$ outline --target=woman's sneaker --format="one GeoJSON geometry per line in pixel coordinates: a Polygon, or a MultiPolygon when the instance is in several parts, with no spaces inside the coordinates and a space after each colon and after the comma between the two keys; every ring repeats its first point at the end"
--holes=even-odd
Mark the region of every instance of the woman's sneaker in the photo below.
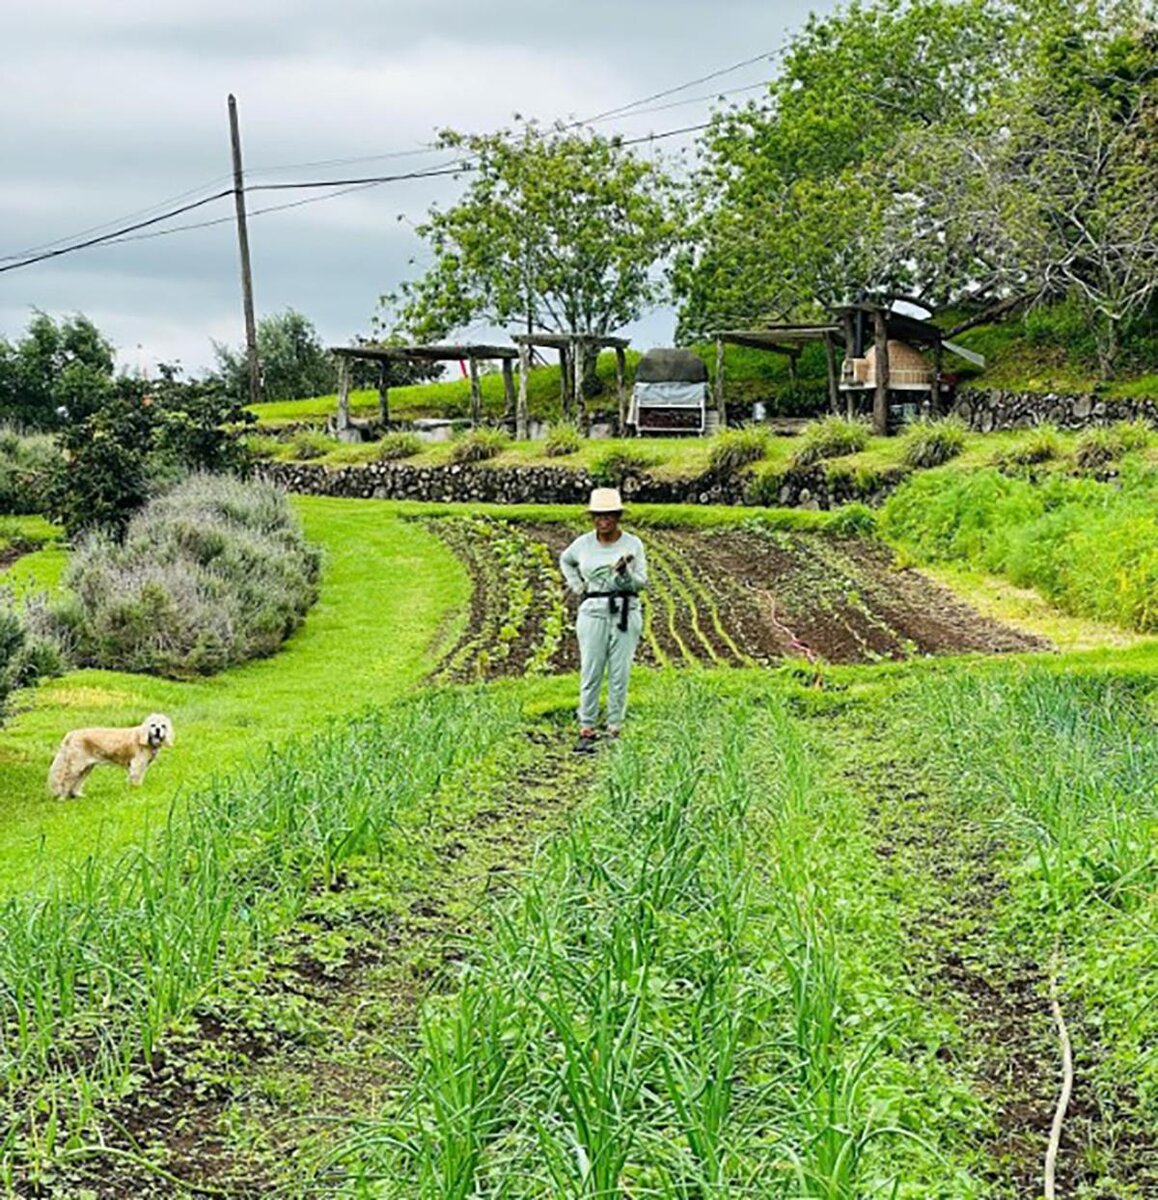
{"type": "Polygon", "coordinates": [[[587,753],[596,751],[597,741],[597,734],[593,731],[581,731],[577,741],[573,749],[575,753],[587,753]]]}

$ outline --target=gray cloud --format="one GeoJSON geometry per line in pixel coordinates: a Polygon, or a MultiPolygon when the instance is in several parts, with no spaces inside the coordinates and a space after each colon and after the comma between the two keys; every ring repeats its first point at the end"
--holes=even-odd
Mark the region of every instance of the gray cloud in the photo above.
{"type": "MultiPolygon", "coordinates": [[[[292,165],[415,149],[440,126],[482,130],[508,123],[514,111],[547,119],[589,116],[777,46],[805,18],[808,4],[671,0],[559,2],[449,0],[435,7],[417,0],[339,0],[324,6],[305,0],[204,0],[196,5],[166,0],[8,0],[0,25],[6,49],[5,88],[0,96],[0,257],[79,232],[196,189],[229,186],[226,93],[238,94],[250,184],[311,176],[402,171],[436,161],[433,156],[402,157],[324,167],[292,165]]],[[[235,237],[229,223],[212,228],[97,249],[0,275],[0,335],[19,335],[33,306],[54,313],[84,311],[118,342],[126,361],[180,359],[195,370],[212,361],[210,339],[241,340],[235,237]]],[[[433,201],[447,202],[456,192],[450,180],[387,185],[339,199],[254,218],[251,229],[257,303],[262,313],[296,307],[312,318],[328,341],[344,341],[366,329],[378,295],[417,272],[409,260],[424,251],[398,213],[417,221],[433,201]]],[[[601,126],[631,135],[701,120],[710,107],[704,102],[647,116],[618,118],[601,126]]],[[[660,313],[641,323],[639,336],[653,341],[671,336],[671,315],[660,313]]],[[[759,66],[691,90],[691,96],[760,79],[759,66]]],[[[229,202],[219,202],[181,220],[192,222],[230,215],[229,202]]],[[[254,193],[250,209],[298,198],[281,193],[254,193]]]]}

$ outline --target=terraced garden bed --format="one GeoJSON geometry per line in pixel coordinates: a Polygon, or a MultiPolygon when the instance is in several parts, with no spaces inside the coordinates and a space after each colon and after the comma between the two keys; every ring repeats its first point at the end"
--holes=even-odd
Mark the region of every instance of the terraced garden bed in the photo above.
{"type": "MultiPolygon", "coordinates": [[[[968,652],[1001,653],[1047,649],[1049,643],[981,616],[946,588],[914,570],[897,568],[887,548],[865,539],[752,528],[716,530],[658,529],[647,531],[646,542],[652,583],[644,609],[644,634],[638,660],[648,665],[756,666],[792,656],[833,663],[854,663],[968,652]]],[[[466,632],[442,662],[442,679],[458,680],[576,670],[577,649],[569,632],[575,605],[563,589],[556,562],[575,530],[560,524],[509,523],[486,518],[447,518],[431,525],[463,558],[474,580],[471,616],[466,632]]]]}

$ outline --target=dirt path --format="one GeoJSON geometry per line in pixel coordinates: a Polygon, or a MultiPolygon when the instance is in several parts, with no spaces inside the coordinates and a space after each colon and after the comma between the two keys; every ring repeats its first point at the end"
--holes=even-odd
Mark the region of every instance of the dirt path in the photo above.
{"type": "MultiPolygon", "coordinates": [[[[977,1147],[992,1165],[989,1178],[995,1198],[1037,1200],[1043,1193],[1044,1158],[1061,1083],[1061,1055],[1049,1002],[1049,966],[1033,958],[1023,946],[1009,944],[996,924],[1007,872],[1016,868],[1009,849],[982,826],[966,818],[929,784],[919,766],[857,730],[844,730],[845,744],[861,746],[846,774],[849,785],[865,791],[879,836],[876,853],[895,878],[895,895],[920,898],[906,924],[915,978],[928,1003],[949,1009],[966,1038],[957,1062],[948,1046],[939,1053],[985,1101],[993,1126],[977,1147]]],[[[1099,1053],[1097,1033],[1070,1004],[1067,1020],[1079,1054],[1076,1084],[1064,1126],[1057,1175],[1058,1196],[1110,1200],[1158,1195],[1158,1146],[1127,1116],[1136,1106],[1125,1080],[1115,1095],[1095,1094],[1088,1069],[1099,1053]]]]}
{"type": "Polygon", "coordinates": [[[585,794],[598,764],[591,756],[575,756],[563,729],[545,723],[527,730],[502,782],[470,797],[460,820],[439,829],[429,848],[429,864],[399,885],[390,864],[352,869],[327,890],[318,890],[299,922],[271,947],[265,962],[234,977],[141,1072],[140,1087],[100,1121],[104,1150],[76,1157],[49,1187],[25,1186],[18,1196],[87,1198],[92,1200],[181,1200],[206,1193],[240,1198],[327,1194],[336,1181],[324,1160],[327,1146],[377,1110],[407,1080],[406,1057],[414,1043],[419,1002],[450,976],[463,939],[477,934],[478,909],[489,892],[508,886],[538,841],[561,823],[570,805],[585,794]]]}
{"type": "MultiPolygon", "coordinates": [[[[914,570],[895,568],[889,550],[870,541],[811,534],[740,530],[655,530],[645,532],[651,575],[639,661],[646,664],[753,666],[793,656],[836,664],[966,652],[999,653],[1048,649],[1047,642],[983,617],[947,589],[914,570]]],[[[553,563],[575,533],[567,526],[475,522],[468,535],[452,520],[433,524],[465,561],[475,582],[470,627],[445,661],[445,678],[468,679],[527,673],[528,669],[567,671],[578,667],[574,637],[556,635],[560,623],[570,632],[574,603],[566,601],[553,563]],[[505,631],[510,649],[497,658],[493,649],[505,631]],[[510,596],[524,593],[528,598],[523,610],[511,605],[510,596]],[[523,554],[512,554],[511,538],[522,539],[523,554]]]]}

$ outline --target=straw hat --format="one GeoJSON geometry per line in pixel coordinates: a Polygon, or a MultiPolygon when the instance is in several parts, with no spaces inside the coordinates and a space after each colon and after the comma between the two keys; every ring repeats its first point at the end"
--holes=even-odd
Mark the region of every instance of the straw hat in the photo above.
{"type": "Polygon", "coordinates": [[[591,514],[605,513],[618,513],[622,511],[623,505],[619,490],[615,488],[596,488],[591,492],[588,510],[591,514]]]}

